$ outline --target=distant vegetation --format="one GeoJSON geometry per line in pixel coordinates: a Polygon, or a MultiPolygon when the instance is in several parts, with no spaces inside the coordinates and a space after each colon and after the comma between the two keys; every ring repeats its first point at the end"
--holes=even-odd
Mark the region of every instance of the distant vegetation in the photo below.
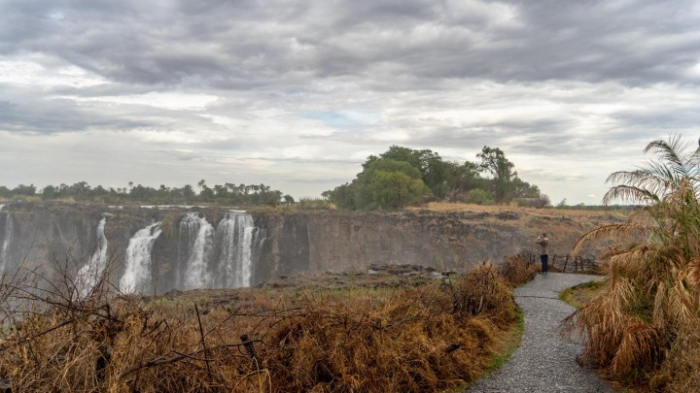
{"type": "Polygon", "coordinates": [[[515,201],[521,205],[540,207],[548,206],[550,202],[548,197],[540,192],[539,188],[520,179],[512,164],[500,149],[485,146],[477,156],[479,162],[466,161],[462,163],[443,160],[438,153],[428,150],[418,150],[392,145],[389,150],[378,156],[370,155],[363,165],[363,169],[353,181],[324,192],[323,196],[341,208],[355,210],[396,209],[428,200],[472,203],[477,204],[507,204],[515,201]]]}
{"type": "MultiPolygon", "coordinates": [[[[73,184],[49,185],[39,190],[34,185],[21,184],[13,189],[0,185],[0,199],[71,200],[114,204],[131,203],[142,203],[158,205],[200,203],[248,206],[265,205],[294,205],[299,209],[330,209],[332,204],[342,209],[355,210],[393,210],[430,201],[449,201],[483,205],[516,203],[521,206],[542,207],[551,205],[549,198],[540,192],[539,188],[519,178],[514,166],[500,149],[485,146],[476,157],[481,161],[475,162],[466,161],[462,163],[443,160],[439,154],[428,149],[418,150],[392,145],[389,150],[377,156],[371,154],[362,165],[363,169],[353,181],[324,192],[323,199],[306,199],[296,202],[293,197],[278,190],[274,190],[264,184],[252,185],[227,183],[210,187],[202,180],[194,187],[190,185],[154,188],[129,182],[128,187],[106,188],[100,185],[93,187],[84,181],[73,184]]],[[[568,207],[563,200],[557,207],[568,207]]]]}
{"type": "Polygon", "coordinates": [[[13,189],[9,189],[4,186],[0,186],[0,198],[12,198],[35,197],[47,200],[71,199],[77,201],[89,201],[115,204],[133,202],[159,204],[214,203],[232,205],[277,205],[284,201],[288,203],[294,202],[294,198],[263,184],[253,185],[227,183],[210,187],[206,183],[204,179],[198,182],[198,192],[190,185],[186,185],[180,188],[161,185],[158,189],[140,185],[134,185],[130,182],[128,187],[107,189],[101,186],[91,187],[88,183],[83,181],[70,185],[62,184],[58,186],[49,185],[40,190],[32,185],[20,185],[13,189]]]}
{"type": "Polygon", "coordinates": [[[588,340],[583,360],[632,385],[640,385],[653,391],[700,392],[700,203],[700,156],[697,151],[691,150],[675,136],[667,141],[659,140],[650,143],[644,151],[656,153],[658,159],[631,171],[622,171],[611,174],[608,180],[617,184],[610,189],[604,198],[605,202],[617,200],[643,205],[631,215],[627,223],[602,226],[585,235],[576,246],[602,238],[612,238],[621,242],[620,247],[611,249],[607,255],[608,277],[599,295],[569,318],[569,326],[578,328],[587,334],[588,340]]]}

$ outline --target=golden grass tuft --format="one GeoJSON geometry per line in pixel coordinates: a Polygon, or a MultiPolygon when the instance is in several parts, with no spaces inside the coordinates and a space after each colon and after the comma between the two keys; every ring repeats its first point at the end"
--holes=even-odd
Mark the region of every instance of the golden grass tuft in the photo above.
{"type": "Polygon", "coordinates": [[[532,264],[522,255],[508,257],[504,263],[499,266],[499,272],[503,279],[512,286],[518,286],[532,280],[541,269],[536,264],[532,264]]]}

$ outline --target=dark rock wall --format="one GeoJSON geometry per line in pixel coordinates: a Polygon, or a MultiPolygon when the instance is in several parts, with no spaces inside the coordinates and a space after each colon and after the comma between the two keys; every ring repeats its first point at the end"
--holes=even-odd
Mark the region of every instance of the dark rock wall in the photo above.
{"type": "MultiPolygon", "coordinates": [[[[544,230],[551,234],[550,254],[565,255],[569,253],[580,236],[594,226],[590,221],[580,221],[564,217],[528,216],[516,212],[486,213],[443,213],[427,212],[372,213],[324,211],[256,217],[256,225],[267,228],[269,245],[255,278],[257,282],[280,276],[306,272],[339,271],[351,269],[363,269],[374,263],[417,264],[447,270],[456,269],[460,270],[487,260],[499,262],[505,258],[523,251],[539,252],[535,244],[536,237],[544,230]]],[[[601,220],[620,221],[619,217],[602,215],[601,220]]],[[[587,248],[584,252],[593,253],[598,250],[587,248]]]]}
{"type": "MultiPolygon", "coordinates": [[[[257,283],[279,277],[302,273],[364,269],[374,263],[416,264],[448,270],[460,270],[485,260],[501,261],[506,257],[525,250],[537,252],[534,241],[538,233],[545,231],[550,233],[551,242],[550,253],[562,255],[569,253],[576,240],[595,224],[621,220],[604,214],[595,222],[559,217],[529,216],[516,212],[486,213],[442,213],[428,212],[368,213],[329,211],[275,214],[254,214],[255,226],[265,230],[267,238],[260,248],[258,261],[253,263],[252,282],[257,283]]],[[[134,233],[155,221],[161,221],[162,233],[153,246],[153,262],[154,291],[162,293],[172,288],[179,252],[178,225],[186,210],[127,209],[109,209],[103,205],[45,204],[9,204],[0,214],[0,244],[5,235],[6,220],[14,219],[11,252],[13,261],[26,260],[28,266],[46,266],[56,262],[71,261],[76,271],[90,256],[96,247],[96,228],[103,214],[109,213],[105,230],[109,244],[108,251],[113,267],[111,279],[116,284],[123,273],[125,249],[134,233]]],[[[215,228],[227,210],[214,208],[198,209],[215,228]]]]}

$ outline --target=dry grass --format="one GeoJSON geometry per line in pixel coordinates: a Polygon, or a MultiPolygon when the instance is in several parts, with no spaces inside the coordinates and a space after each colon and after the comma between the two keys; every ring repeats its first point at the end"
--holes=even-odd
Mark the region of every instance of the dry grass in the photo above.
{"type": "Polygon", "coordinates": [[[626,217],[628,213],[612,210],[563,209],[547,208],[539,208],[525,207],[506,205],[481,205],[461,203],[437,202],[431,202],[426,205],[419,207],[408,207],[407,209],[412,211],[427,210],[437,212],[475,212],[479,213],[483,212],[487,213],[516,212],[523,212],[533,216],[550,217],[589,218],[598,217],[605,214],[611,214],[621,217],[626,217]]]}
{"type": "MultiPolygon", "coordinates": [[[[299,391],[322,392],[418,392],[439,391],[465,385],[479,376],[487,367],[499,343],[496,337],[515,323],[517,314],[511,288],[492,264],[483,264],[462,277],[395,287],[354,288],[344,297],[339,290],[231,290],[211,297],[207,291],[198,291],[179,297],[145,301],[129,297],[107,298],[107,291],[96,290],[88,299],[77,299],[71,291],[30,292],[15,283],[4,288],[35,302],[22,320],[16,320],[0,344],[0,378],[10,378],[14,391],[52,392],[57,391],[76,392],[99,391],[122,392],[272,392],[299,391]]],[[[512,260],[510,266],[520,272],[528,269],[518,269],[512,260]]]]}
{"type": "Polygon", "coordinates": [[[529,260],[522,256],[514,256],[507,258],[505,262],[499,266],[499,273],[511,286],[515,287],[528,282],[532,280],[540,270],[537,264],[529,263],[529,260]]]}

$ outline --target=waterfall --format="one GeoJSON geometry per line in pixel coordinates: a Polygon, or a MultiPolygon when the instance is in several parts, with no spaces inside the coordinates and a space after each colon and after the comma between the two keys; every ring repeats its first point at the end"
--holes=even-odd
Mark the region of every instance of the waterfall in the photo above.
{"type": "Polygon", "coordinates": [[[184,289],[206,288],[216,286],[212,282],[212,276],[208,270],[213,243],[214,235],[214,228],[207,221],[205,217],[200,217],[198,213],[188,213],[180,222],[179,266],[176,272],[176,287],[184,289]]]}
{"type": "Polygon", "coordinates": [[[258,248],[263,231],[255,227],[252,216],[244,212],[236,211],[231,211],[222,219],[217,228],[217,238],[220,250],[220,254],[218,266],[219,278],[218,286],[231,288],[246,287],[250,286],[252,273],[253,262],[258,255],[258,248]]]}
{"type": "Polygon", "coordinates": [[[152,260],[151,256],[154,242],[161,233],[160,222],[158,222],[136,232],[130,240],[126,251],[126,255],[125,259],[126,269],[124,274],[120,280],[120,288],[121,292],[126,293],[143,292],[151,284],[152,276],[151,272],[152,268],[152,260]]]}
{"type": "MultiPolygon", "coordinates": [[[[7,212],[4,232],[4,236],[0,250],[0,274],[2,274],[5,270],[11,257],[9,250],[12,238],[13,230],[13,222],[11,214],[7,212]]],[[[0,205],[0,210],[1,208],[5,205],[0,205]]]]}
{"type": "Polygon", "coordinates": [[[96,249],[87,264],[80,269],[77,276],[75,284],[81,298],[87,297],[93,289],[99,282],[107,264],[107,241],[105,233],[106,216],[103,216],[97,227],[97,242],[96,249]]]}
{"type": "Polygon", "coordinates": [[[230,288],[247,287],[251,285],[254,261],[258,258],[262,244],[265,239],[265,231],[255,227],[252,216],[244,212],[236,211],[231,211],[224,216],[215,229],[205,218],[196,213],[189,213],[182,218],[179,227],[179,248],[178,264],[175,270],[174,287],[181,289],[212,288],[230,288]]]}

